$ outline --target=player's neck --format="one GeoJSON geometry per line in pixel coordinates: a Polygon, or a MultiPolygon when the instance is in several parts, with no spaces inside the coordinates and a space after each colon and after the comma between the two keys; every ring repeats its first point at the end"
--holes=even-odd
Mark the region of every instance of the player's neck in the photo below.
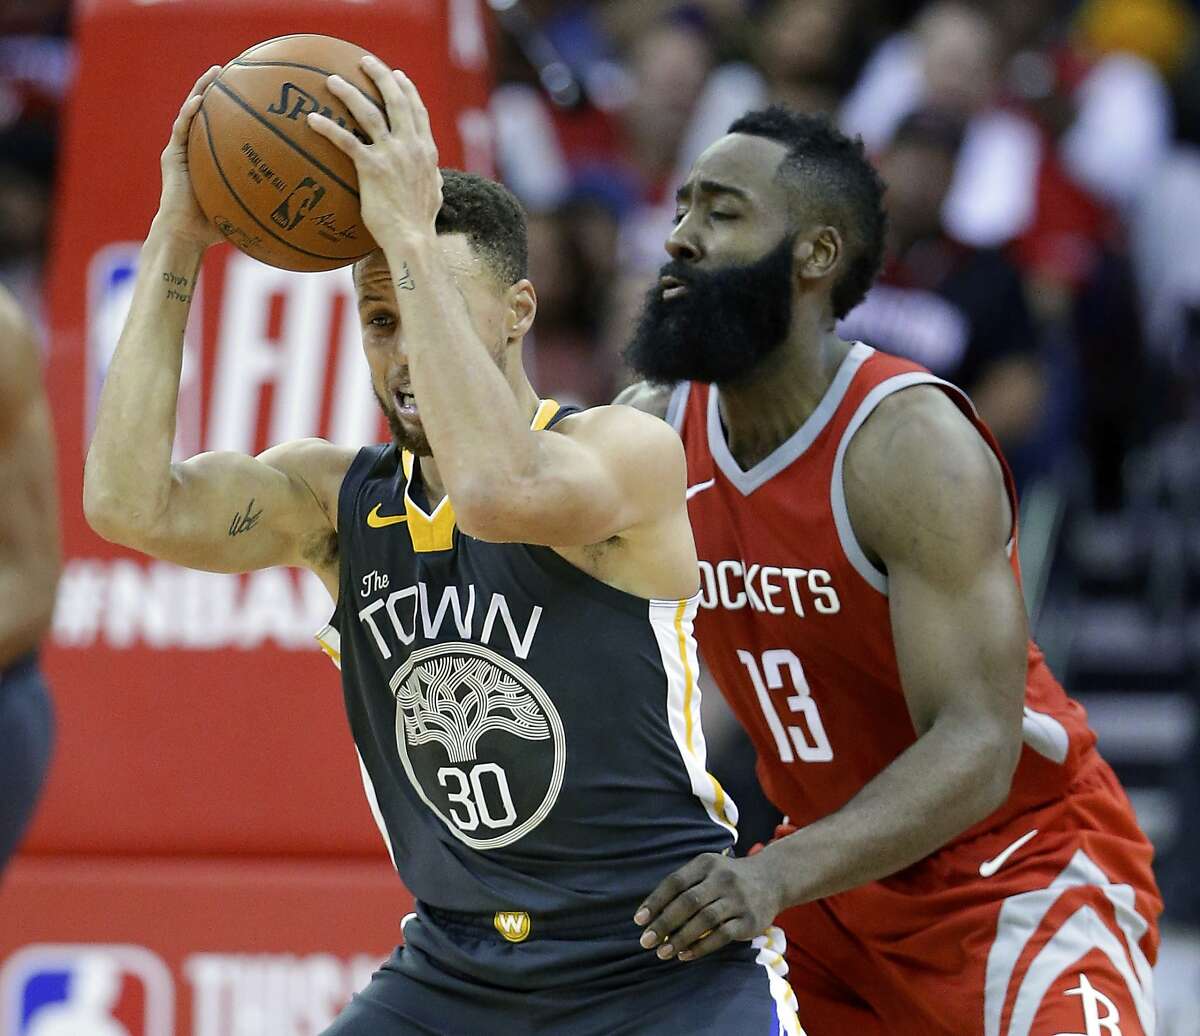
{"type": "Polygon", "coordinates": [[[809,335],[794,334],[777,350],[769,355],[745,378],[719,387],[719,409],[730,451],[744,471],[762,461],[796,432],[814,411],[824,396],[851,346],[829,330],[809,335]]]}

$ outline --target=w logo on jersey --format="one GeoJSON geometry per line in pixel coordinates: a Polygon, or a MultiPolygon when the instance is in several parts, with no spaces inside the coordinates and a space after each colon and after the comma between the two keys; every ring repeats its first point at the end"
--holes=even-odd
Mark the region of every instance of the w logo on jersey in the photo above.
{"type": "Polygon", "coordinates": [[[502,730],[529,740],[542,740],[550,737],[549,724],[532,693],[511,675],[485,658],[466,658],[442,655],[413,668],[396,693],[410,744],[419,745],[435,741],[446,749],[449,761],[457,763],[476,760],[478,741],[487,731],[502,730]]]}
{"type": "Polygon", "coordinates": [[[35,945],[18,952],[6,963],[0,975],[0,1031],[10,1036],[171,1036],[173,1029],[173,992],[170,974],[162,961],[144,948],[124,945],[35,945]]]}
{"type": "Polygon", "coordinates": [[[415,651],[392,677],[389,685],[396,699],[396,739],[398,754],[417,795],[459,840],[478,850],[499,848],[514,843],[537,827],[555,805],[565,771],[566,747],[562,721],[551,698],[531,675],[508,659],[482,645],[465,642],[445,642],[415,651]]]}

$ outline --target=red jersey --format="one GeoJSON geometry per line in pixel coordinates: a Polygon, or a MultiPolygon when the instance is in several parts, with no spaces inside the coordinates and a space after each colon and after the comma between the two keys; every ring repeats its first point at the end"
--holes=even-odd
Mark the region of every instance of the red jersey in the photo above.
{"type": "MultiPolygon", "coordinates": [[[[704,661],[757,748],[759,780],[771,801],[800,827],[840,808],[917,739],[902,690],[890,620],[887,576],[872,563],[856,539],[847,511],[842,477],[843,459],[852,436],[884,398],[911,385],[930,384],[944,390],[993,449],[1003,468],[1014,515],[1012,567],[1019,582],[1015,524],[1017,507],[1013,481],[994,439],[962,392],[919,366],[860,344],[853,345],[817,408],[786,442],[748,471],[741,469],[728,448],[719,414],[716,387],[688,382],[677,387],[666,416],[681,432],[687,456],[689,511],[701,567],[701,602],[694,628],[704,661]]],[[[1022,752],[1006,805],[959,838],[972,837],[1025,810],[1061,796],[1095,741],[1081,705],[1066,697],[1033,641],[1029,642],[1022,752]]]]}

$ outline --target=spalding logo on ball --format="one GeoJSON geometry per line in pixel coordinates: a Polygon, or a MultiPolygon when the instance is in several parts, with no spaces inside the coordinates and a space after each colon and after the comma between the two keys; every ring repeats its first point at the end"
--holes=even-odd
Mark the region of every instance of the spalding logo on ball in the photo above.
{"type": "Polygon", "coordinates": [[[305,115],[316,111],[336,121],[364,141],[370,142],[344,105],[326,87],[326,77],[336,73],[358,88],[382,110],[382,97],[359,63],[367,51],[346,41],[323,35],[290,35],[258,44],[230,62],[208,89],[191,127],[188,145],[189,172],[196,197],[206,216],[233,245],[252,257],[273,266],[294,271],[323,271],[349,265],[377,247],[361,221],[357,175],[351,159],[309,127],[305,115]]]}

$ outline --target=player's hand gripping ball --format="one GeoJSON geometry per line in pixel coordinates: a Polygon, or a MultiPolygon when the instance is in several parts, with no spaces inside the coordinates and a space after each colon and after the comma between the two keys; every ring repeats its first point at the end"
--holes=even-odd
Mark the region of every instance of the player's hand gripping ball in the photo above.
{"type": "Polygon", "coordinates": [[[337,75],[329,79],[329,89],[340,99],[371,138],[369,145],[323,113],[308,114],[309,125],[353,161],[361,182],[363,220],[386,251],[389,244],[399,244],[408,236],[434,236],[435,221],[442,204],[442,178],[428,113],[413,83],[402,71],[390,69],[375,56],[366,56],[361,64],[384,99],[384,111],[380,112],[348,81],[337,75]]]}
{"type": "Polygon", "coordinates": [[[194,194],[207,219],[225,239],[254,258],[280,268],[299,271],[321,271],[349,265],[377,247],[362,219],[357,170],[344,150],[313,129],[306,116],[319,112],[358,143],[371,138],[342,98],[329,90],[328,78],[335,73],[361,104],[358,111],[372,111],[386,129],[380,92],[360,64],[367,51],[346,41],[322,35],[292,35],[258,44],[230,62],[206,88],[200,108],[191,124],[187,148],[188,169],[194,194]]]}

